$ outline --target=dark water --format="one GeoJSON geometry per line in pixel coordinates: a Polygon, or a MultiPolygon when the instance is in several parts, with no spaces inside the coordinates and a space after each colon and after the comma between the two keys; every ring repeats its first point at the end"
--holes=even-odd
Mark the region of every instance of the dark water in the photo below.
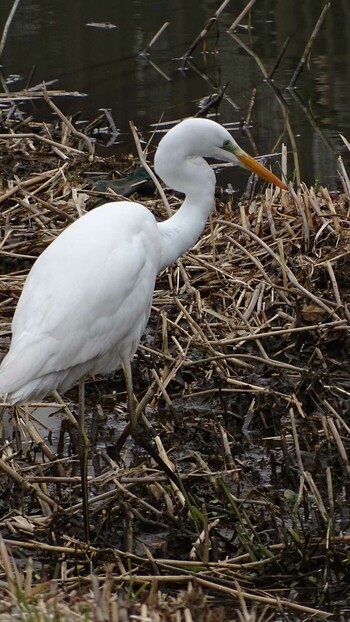
{"type": "MultiPolygon", "coordinates": [[[[22,0],[13,21],[2,60],[4,77],[19,74],[23,79],[9,85],[10,90],[19,90],[25,86],[34,67],[30,84],[57,79],[56,88],[84,92],[88,97],[59,99],[58,103],[68,113],[82,110],[82,118],[96,118],[99,108],[111,108],[124,145],[115,147],[117,151],[133,148],[128,123],[131,118],[139,128],[145,129],[160,119],[169,120],[195,114],[198,109],[198,101],[227,83],[227,100],[220,106],[220,119],[223,123],[245,120],[254,89],[256,93],[252,116],[251,137],[241,130],[234,135],[238,142],[252,153],[270,153],[282,137],[290,149],[291,143],[285,130],[285,120],[274,91],[264,79],[256,62],[226,31],[248,0],[231,1],[220,16],[218,28],[214,25],[210,32],[205,54],[200,47],[195,50],[191,64],[185,72],[180,71],[181,57],[208,20],[222,3],[217,0],[103,0],[22,0]],[[167,20],[170,24],[153,48],[149,59],[139,55],[152,37],[167,20]],[[86,26],[90,22],[110,22],[118,27],[109,30],[86,26]]],[[[257,0],[249,18],[245,17],[242,23],[252,27],[237,32],[242,41],[252,49],[268,70],[272,67],[287,37],[291,39],[274,79],[274,84],[281,90],[287,106],[291,127],[299,154],[301,178],[310,184],[317,180],[331,187],[336,187],[336,154],[347,154],[338,133],[344,133],[350,140],[350,0],[334,0],[314,43],[306,66],[298,81],[295,93],[284,90],[293,74],[324,4],[319,0],[257,0]]],[[[12,0],[0,0],[0,27],[1,31],[12,4],[12,0]]],[[[41,113],[43,109],[39,103],[34,108],[41,113]]]]}

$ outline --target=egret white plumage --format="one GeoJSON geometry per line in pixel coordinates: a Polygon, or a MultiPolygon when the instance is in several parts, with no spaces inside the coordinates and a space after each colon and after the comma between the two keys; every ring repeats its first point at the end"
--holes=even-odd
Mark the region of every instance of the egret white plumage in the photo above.
{"type": "Polygon", "coordinates": [[[150,211],[141,204],[123,201],[108,203],[91,211],[66,228],[36,260],[27,278],[13,318],[11,346],[0,367],[0,391],[9,403],[16,404],[44,398],[49,392],[58,389],[64,392],[85,375],[105,374],[123,366],[129,390],[131,380],[130,361],[135,353],[150,314],[154,285],[157,274],[195,244],[203,229],[213,206],[215,186],[215,174],[204,158],[208,157],[240,164],[282,188],[286,188],[284,183],[241,149],[225,128],[212,120],[191,118],[183,121],[170,130],[161,140],[155,156],[155,171],[169,187],[186,194],[180,209],[170,218],[158,224],[150,211]]]}

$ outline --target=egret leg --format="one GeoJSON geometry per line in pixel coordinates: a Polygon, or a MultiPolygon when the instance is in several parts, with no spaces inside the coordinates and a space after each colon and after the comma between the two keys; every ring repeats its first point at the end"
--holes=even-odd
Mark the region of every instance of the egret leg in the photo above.
{"type": "Polygon", "coordinates": [[[123,366],[127,395],[128,403],[128,407],[130,419],[130,430],[132,437],[135,433],[137,428],[137,423],[138,417],[136,407],[136,402],[133,390],[133,383],[131,365],[129,360],[123,366]]]}
{"type": "Polygon", "coordinates": [[[79,444],[78,442],[80,465],[80,470],[82,494],[83,515],[85,538],[87,545],[90,541],[89,513],[88,498],[88,462],[89,440],[86,433],[85,426],[85,379],[84,377],[79,380],[79,444]]]}

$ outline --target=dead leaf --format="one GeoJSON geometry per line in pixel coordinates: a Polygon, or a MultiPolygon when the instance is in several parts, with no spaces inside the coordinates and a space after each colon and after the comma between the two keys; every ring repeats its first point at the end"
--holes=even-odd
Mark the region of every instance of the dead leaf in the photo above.
{"type": "Polygon", "coordinates": [[[317,305],[313,303],[307,305],[306,306],[305,304],[301,311],[303,319],[308,322],[317,322],[322,320],[326,314],[326,311],[317,305]]]}

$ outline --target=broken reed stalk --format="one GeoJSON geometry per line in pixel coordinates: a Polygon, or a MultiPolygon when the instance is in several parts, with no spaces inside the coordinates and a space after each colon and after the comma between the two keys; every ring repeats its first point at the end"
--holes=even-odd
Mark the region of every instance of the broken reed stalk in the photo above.
{"type": "Polygon", "coordinates": [[[252,114],[255,102],[256,94],[257,91],[255,87],[252,92],[246,116],[244,122],[245,125],[248,126],[250,125],[252,114]]]}
{"type": "Polygon", "coordinates": [[[231,25],[227,32],[232,33],[240,23],[245,16],[248,11],[252,8],[256,1],[257,0],[250,0],[246,6],[231,25]]]}
{"type": "Polygon", "coordinates": [[[267,77],[271,81],[280,64],[288,46],[290,41],[290,36],[287,36],[275,62],[273,66],[269,72],[267,77]]]}
{"type": "Polygon", "coordinates": [[[206,102],[203,106],[201,105],[199,110],[193,117],[205,117],[209,111],[214,109],[217,110],[225,94],[228,85],[228,81],[219,91],[219,92],[209,96],[206,102]]]}
{"type": "Polygon", "coordinates": [[[79,149],[74,148],[67,145],[64,145],[53,140],[45,137],[38,134],[30,133],[20,133],[18,134],[0,134],[0,139],[4,139],[9,140],[7,139],[19,140],[25,138],[29,138],[35,140],[37,140],[56,147],[59,149],[69,151],[67,152],[78,154],[84,153],[79,149]]]}
{"type": "MultiPolygon", "coordinates": [[[[266,605],[277,606],[287,610],[298,612],[313,616],[317,616],[321,619],[325,619],[331,616],[331,613],[282,599],[266,596],[261,596],[250,592],[242,591],[238,592],[237,590],[227,586],[226,584],[215,587],[221,592],[237,597],[241,595],[247,600],[266,605]]],[[[216,583],[215,581],[211,581],[205,578],[197,577],[196,580],[201,586],[211,587],[213,589],[216,583]]]]}
{"type": "Polygon", "coordinates": [[[268,74],[267,70],[264,65],[257,53],[252,50],[252,48],[242,41],[243,40],[232,31],[230,30],[228,33],[232,39],[238,43],[240,47],[244,49],[249,55],[253,57],[260,69],[262,74],[266,80],[267,78],[268,80],[268,74]]]}
{"type": "Polygon", "coordinates": [[[47,91],[45,84],[43,84],[42,90],[44,99],[70,131],[72,134],[85,143],[88,149],[91,159],[93,158],[95,150],[94,146],[92,142],[88,136],[82,132],[78,131],[71,122],[62,112],[50,98],[47,91]]]}
{"type": "Polygon", "coordinates": [[[298,66],[297,66],[288,86],[289,89],[293,89],[305,65],[306,61],[311,49],[315,39],[321,27],[325,17],[331,5],[328,1],[324,6],[314,28],[300,60],[298,66]]]}
{"type": "Polygon", "coordinates": [[[217,22],[220,15],[226,7],[229,4],[230,0],[225,0],[220,6],[212,17],[208,21],[202,30],[189,47],[185,53],[182,58],[182,69],[185,69],[189,59],[191,55],[201,41],[205,39],[207,35],[213,24],[217,22]]]}
{"type": "MultiPolygon", "coordinates": [[[[43,95],[42,90],[42,84],[33,87],[27,88],[20,91],[10,91],[6,88],[5,92],[0,92],[0,102],[5,103],[11,103],[31,101],[42,99],[43,95]]],[[[84,97],[85,94],[75,91],[68,91],[56,89],[56,90],[47,90],[49,98],[56,97],[65,97],[69,96],[76,97],[84,97]]],[[[31,121],[32,117],[29,117],[21,121],[17,126],[21,127],[31,121]]],[[[49,85],[48,81],[45,88],[49,85]]]]}
{"type": "MultiPolygon", "coordinates": [[[[206,73],[202,71],[193,63],[189,59],[188,64],[192,70],[203,79],[206,83],[210,85],[211,89],[217,91],[217,85],[206,73]]],[[[239,112],[240,108],[232,99],[226,92],[224,95],[224,100],[230,104],[233,109],[234,110],[239,112]]],[[[236,127],[234,126],[240,127],[240,122],[235,123],[231,123],[231,127],[236,127]]]]}
{"type": "Polygon", "coordinates": [[[146,47],[140,54],[144,56],[148,55],[151,48],[169,25],[171,23],[169,22],[165,22],[154,36],[146,47]]]}
{"type": "Polygon", "coordinates": [[[5,23],[3,31],[0,42],[0,60],[1,60],[6,42],[9,31],[14,17],[17,9],[20,2],[20,0],[14,0],[13,4],[7,19],[5,23]]]}
{"type": "Polygon", "coordinates": [[[340,133],[341,134],[339,134],[342,140],[349,151],[350,151],[350,144],[349,142],[344,135],[340,133]]]}
{"type": "Polygon", "coordinates": [[[350,180],[342,160],[341,156],[339,156],[338,159],[338,170],[341,181],[343,186],[344,192],[346,196],[349,203],[350,203],[350,180]]]}

